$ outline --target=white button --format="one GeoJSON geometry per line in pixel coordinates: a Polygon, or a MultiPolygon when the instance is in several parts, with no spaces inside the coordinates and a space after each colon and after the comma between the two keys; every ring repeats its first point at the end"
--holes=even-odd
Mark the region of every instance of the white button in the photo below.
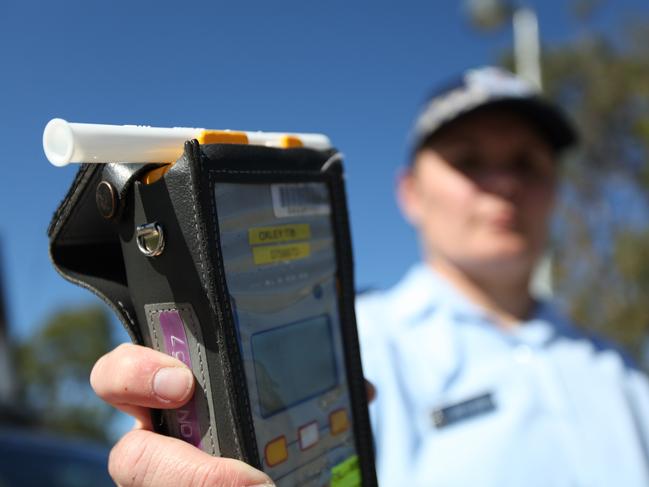
{"type": "Polygon", "coordinates": [[[317,443],[319,439],[319,433],[318,422],[313,422],[299,428],[299,442],[301,450],[305,450],[311,447],[317,443]]]}

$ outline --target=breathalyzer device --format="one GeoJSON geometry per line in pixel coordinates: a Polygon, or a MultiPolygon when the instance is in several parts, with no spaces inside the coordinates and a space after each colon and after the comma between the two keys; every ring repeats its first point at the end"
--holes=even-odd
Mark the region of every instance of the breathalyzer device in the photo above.
{"type": "Polygon", "coordinates": [[[54,118],[45,128],[43,142],[47,158],[56,165],[82,162],[71,188],[56,212],[48,230],[51,258],[58,271],[67,279],[92,291],[106,302],[120,318],[134,342],[168,353],[185,363],[196,377],[196,395],[182,409],[152,412],[156,431],[180,438],[213,455],[240,459],[266,472],[278,486],[376,486],[373,446],[355,322],[353,267],[341,155],[324,135],[77,124],[54,118]]]}

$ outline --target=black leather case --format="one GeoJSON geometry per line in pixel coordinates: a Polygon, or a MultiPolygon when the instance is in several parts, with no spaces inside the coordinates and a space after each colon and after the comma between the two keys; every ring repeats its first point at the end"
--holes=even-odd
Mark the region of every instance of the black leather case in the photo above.
{"type": "MultiPolygon", "coordinates": [[[[196,405],[202,438],[201,448],[212,454],[241,459],[260,469],[260,453],[257,449],[241,360],[220,250],[218,220],[213,195],[217,182],[324,182],[329,186],[333,204],[332,220],[335,236],[339,285],[339,306],[344,343],[347,378],[350,388],[354,432],[364,486],[376,485],[373,448],[355,321],[353,267],[341,157],[335,150],[319,151],[303,148],[279,149],[248,145],[217,144],[201,146],[195,140],[186,142],[183,155],[160,180],[147,185],[140,182],[141,176],[155,165],[97,164],[82,165],[67,195],[56,212],[48,230],[51,258],[58,271],[67,279],[90,290],[104,300],[117,314],[135,343],[160,349],[156,317],[165,310],[171,309],[180,314],[187,325],[192,351],[192,368],[197,380],[196,405]],[[163,224],[166,240],[164,253],[149,259],[141,253],[136,244],[135,226],[154,221],[163,224]],[[113,191],[108,192],[97,189],[102,181],[109,183],[113,191]]],[[[157,431],[177,435],[178,417],[171,413],[153,412],[157,431]]]]}

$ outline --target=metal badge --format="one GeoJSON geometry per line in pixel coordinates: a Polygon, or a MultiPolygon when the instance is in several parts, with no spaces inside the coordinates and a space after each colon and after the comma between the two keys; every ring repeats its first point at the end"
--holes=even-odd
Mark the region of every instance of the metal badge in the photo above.
{"type": "Polygon", "coordinates": [[[165,238],[162,226],[156,222],[136,226],[136,241],[139,249],[146,257],[155,257],[161,255],[164,250],[165,244],[165,238]]]}
{"type": "Polygon", "coordinates": [[[487,393],[461,402],[456,404],[437,409],[432,412],[432,417],[434,425],[438,428],[442,428],[467,419],[476,417],[496,410],[496,406],[493,397],[491,393],[487,393]]]}

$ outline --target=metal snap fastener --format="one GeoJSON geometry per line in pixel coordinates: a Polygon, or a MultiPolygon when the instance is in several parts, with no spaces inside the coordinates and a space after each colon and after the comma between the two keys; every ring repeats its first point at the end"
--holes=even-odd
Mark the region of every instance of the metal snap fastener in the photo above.
{"type": "Polygon", "coordinates": [[[112,219],[116,214],[119,201],[119,197],[113,185],[106,181],[102,181],[97,185],[96,192],[96,204],[101,216],[106,219],[112,219]]]}
{"type": "Polygon", "coordinates": [[[161,255],[165,246],[165,238],[162,226],[156,222],[136,226],[136,241],[139,249],[146,257],[155,257],[161,255]]]}

